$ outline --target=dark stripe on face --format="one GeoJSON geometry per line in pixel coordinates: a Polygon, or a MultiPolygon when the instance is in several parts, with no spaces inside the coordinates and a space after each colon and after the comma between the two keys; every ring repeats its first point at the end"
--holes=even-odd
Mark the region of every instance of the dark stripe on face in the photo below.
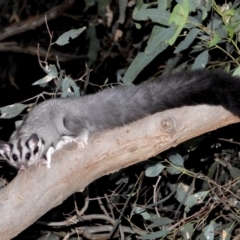
{"type": "Polygon", "coordinates": [[[21,139],[19,139],[17,145],[17,149],[19,150],[20,158],[22,158],[22,152],[21,139]]]}
{"type": "Polygon", "coordinates": [[[33,153],[34,155],[39,151],[39,147],[38,146],[34,149],[33,153]]]}
{"type": "Polygon", "coordinates": [[[5,153],[2,154],[4,158],[8,161],[10,161],[10,160],[9,156],[5,153]]]}
{"type": "Polygon", "coordinates": [[[11,143],[9,143],[9,145],[11,149],[11,152],[13,148],[13,144],[11,143]]]}

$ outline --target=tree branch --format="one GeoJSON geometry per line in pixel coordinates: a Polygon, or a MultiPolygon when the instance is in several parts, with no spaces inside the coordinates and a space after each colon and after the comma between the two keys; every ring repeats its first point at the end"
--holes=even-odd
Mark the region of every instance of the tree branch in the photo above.
{"type": "Polygon", "coordinates": [[[1,240],[11,239],[29,226],[49,210],[60,204],[68,197],[75,192],[82,190],[93,181],[100,177],[149,158],[180,143],[199,135],[233,123],[239,122],[239,119],[221,107],[213,107],[203,105],[194,107],[186,107],[170,110],[150,116],[138,121],[123,127],[105,131],[101,133],[96,133],[90,136],[89,143],[84,150],[78,149],[75,143],[67,145],[61,150],[56,152],[53,156],[52,167],[50,170],[40,166],[36,166],[32,167],[18,175],[11,183],[0,191],[0,215],[5,217],[0,217],[0,232],[1,240]]]}
{"type": "MultiPolygon", "coordinates": [[[[13,52],[27,54],[31,55],[36,56],[37,50],[37,46],[30,45],[30,44],[27,46],[23,46],[20,44],[16,42],[0,42],[0,52],[13,52]]],[[[71,53],[71,54],[62,53],[53,49],[47,54],[47,50],[43,47],[39,47],[39,56],[43,58],[44,58],[47,56],[48,56],[48,60],[55,61],[56,61],[56,56],[58,56],[58,60],[61,62],[64,62],[75,59],[85,59],[85,60],[89,57],[86,55],[76,55],[71,53]]]]}
{"type": "Polygon", "coordinates": [[[47,16],[47,20],[49,21],[56,18],[57,17],[63,13],[66,9],[70,8],[75,1],[76,0],[64,0],[61,4],[57,6],[52,8],[43,14],[32,17],[30,17],[24,20],[19,23],[15,23],[1,30],[0,39],[0,41],[11,36],[33,29],[35,29],[45,23],[45,16],[47,16]]]}

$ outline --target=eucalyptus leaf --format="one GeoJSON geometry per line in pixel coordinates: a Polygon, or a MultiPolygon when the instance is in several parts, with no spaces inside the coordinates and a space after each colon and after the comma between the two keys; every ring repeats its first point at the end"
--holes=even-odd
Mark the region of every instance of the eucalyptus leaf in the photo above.
{"type": "Polygon", "coordinates": [[[55,77],[55,79],[58,75],[58,72],[57,67],[53,64],[49,64],[51,65],[46,65],[45,68],[47,75],[51,77],[55,77]]]}
{"type": "Polygon", "coordinates": [[[202,14],[202,20],[205,20],[208,14],[207,8],[205,6],[201,6],[199,9],[201,10],[202,14]]]}
{"type": "Polygon", "coordinates": [[[159,239],[159,238],[167,236],[171,231],[172,230],[161,230],[163,231],[158,231],[153,233],[137,237],[140,239],[152,239],[150,240],[155,239],[159,239]]]}
{"type": "Polygon", "coordinates": [[[165,167],[166,166],[161,165],[163,164],[158,163],[157,164],[151,165],[147,165],[146,168],[145,172],[145,176],[150,177],[155,177],[159,175],[165,167]]]}
{"type": "Polygon", "coordinates": [[[46,76],[38,80],[31,85],[38,85],[45,84],[53,80],[54,78],[48,75],[46,75],[46,76]]]}
{"type": "Polygon", "coordinates": [[[183,28],[184,28],[187,21],[190,9],[189,2],[189,0],[182,0],[181,3],[180,5],[180,3],[175,6],[170,16],[168,24],[174,23],[172,25],[176,26],[176,29],[174,34],[170,39],[166,41],[169,45],[173,45],[178,37],[183,28]]]}
{"type": "Polygon", "coordinates": [[[231,166],[229,169],[230,174],[233,179],[239,178],[240,176],[240,169],[239,169],[235,167],[231,166]]]}
{"type": "Polygon", "coordinates": [[[126,10],[127,6],[128,0],[119,0],[119,17],[118,22],[122,24],[124,23],[125,19],[126,10]]]}
{"type": "Polygon", "coordinates": [[[150,218],[149,220],[153,222],[153,224],[150,224],[148,227],[148,229],[151,229],[152,228],[165,226],[170,224],[175,221],[171,219],[166,217],[161,217],[159,218],[150,218]]]}
{"type": "Polygon", "coordinates": [[[203,232],[207,240],[213,240],[214,238],[215,226],[214,221],[211,221],[209,225],[208,225],[204,228],[203,232]]]}
{"type": "Polygon", "coordinates": [[[179,202],[183,204],[184,204],[187,198],[187,196],[189,189],[189,185],[183,184],[184,183],[179,183],[177,187],[177,191],[176,192],[175,197],[178,201],[179,202]]]}
{"type": "Polygon", "coordinates": [[[60,83],[61,88],[62,92],[61,96],[62,98],[71,97],[75,97],[80,96],[79,89],[79,88],[71,77],[65,77],[60,83]],[[74,94],[71,89],[72,87],[74,91],[74,94]]]}
{"type": "Polygon", "coordinates": [[[180,229],[180,231],[184,240],[188,240],[192,239],[192,237],[194,230],[194,224],[192,223],[186,223],[188,224],[184,224],[180,229]]]}
{"type": "Polygon", "coordinates": [[[64,81],[65,80],[67,83],[68,81],[69,87],[72,87],[74,91],[74,95],[75,97],[79,97],[80,96],[79,89],[79,88],[75,82],[71,77],[65,77],[64,81]]]}
{"type": "Polygon", "coordinates": [[[173,167],[169,167],[168,169],[167,167],[167,171],[169,174],[176,175],[174,174],[179,174],[182,172],[177,169],[173,167]]]}
{"type": "Polygon", "coordinates": [[[181,24],[183,25],[178,25],[177,28],[174,24],[175,29],[174,33],[172,37],[170,39],[166,40],[166,44],[167,43],[171,46],[175,43],[176,39],[180,36],[179,35],[183,29],[185,24],[181,24]]]}
{"type": "Polygon", "coordinates": [[[235,223],[232,223],[230,227],[223,229],[222,233],[220,237],[220,240],[228,240],[232,239],[232,232],[236,225],[235,223]]]}
{"type": "MultiPolygon", "coordinates": [[[[41,237],[39,238],[36,239],[38,240],[58,240],[59,238],[59,234],[53,233],[54,232],[51,233],[41,234],[41,237]]],[[[75,240],[72,238],[67,238],[70,240],[75,240]]],[[[77,240],[77,238],[75,239],[77,240]]]]}
{"type": "Polygon", "coordinates": [[[133,213],[140,214],[145,220],[149,220],[151,216],[150,215],[146,210],[146,209],[139,207],[135,207],[133,211],[135,212],[133,213]]]}
{"type": "Polygon", "coordinates": [[[147,44],[147,46],[144,52],[148,55],[150,55],[154,53],[154,52],[160,44],[166,41],[170,40],[175,33],[176,31],[176,27],[174,26],[172,26],[168,28],[161,28],[157,29],[159,30],[158,34],[157,34],[153,37],[149,38],[149,40],[147,44]]]}
{"type": "Polygon", "coordinates": [[[100,49],[100,43],[99,38],[96,37],[96,26],[94,25],[90,25],[87,31],[87,37],[88,37],[90,41],[89,42],[89,50],[87,55],[88,57],[88,66],[91,66],[97,59],[98,53],[100,49]]]}
{"type": "Polygon", "coordinates": [[[134,20],[141,21],[145,21],[149,19],[152,20],[152,21],[162,25],[169,26],[168,22],[170,15],[169,11],[167,11],[163,9],[143,9],[139,10],[135,7],[134,11],[132,16],[134,20]]]}
{"type": "Polygon", "coordinates": [[[209,193],[209,191],[201,191],[203,192],[199,192],[189,196],[186,201],[185,204],[185,212],[188,212],[191,208],[193,206],[197,204],[202,203],[205,198],[209,193]]]}
{"type": "Polygon", "coordinates": [[[204,233],[199,234],[196,238],[196,240],[209,240],[205,237],[204,233]]]}
{"type": "Polygon", "coordinates": [[[86,11],[90,8],[88,7],[94,6],[95,2],[95,0],[84,0],[85,4],[85,7],[83,11],[85,12],[86,11]]]}
{"type": "Polygon", "coordinates": [[[178,166],[183,167],[184,160],[183,159],[181,155],[174,151],[172,152],[171,152],[167,154],[167,158],[175,165],[178,166]]]}
{"type": "Polygon", "coordinates": [[[191,29],[191,28],[195,28],[200,25],[201,25],[201,23],[196,17],[188,16],[188,19],[185,25],[185,27],[191,29]]]}
{"type": "Polygon", "coordinates": [[[14,104],[3,107],[0,108],[1,115],[0,118],[3,119],[8,119],[13,118],[19,115],[23,110],[29,106],[29,105],[22,104],[18,103],[17,103],[15,104],[14,104]]]}
{"type": "Polygon", "coordinates": [[[214,37],[210,40],[209,47],[210,48],[214,46],[222,40],[222,39],[219,34],[214,34],[214,37]]]}
{"type": "Polygon", "coordinates": [[[213,4],[213,2],[212,1],[214,0],[208,0],[209,1],[204,1],[207,8],[208,13],[212,8],[213,4]]]}
{"type": "Polygon", "coordinates": [[[61,46],[65,45],[69,43],[69,40],[70,38],[73,39],[77,38],[86,28],[85,25],[84,27],[77,29],[73,29],[68,31],[64,33],[57,39],[56,44],[60,46],[61,46]]]}
{"type": "MultiPolygon", "coordinates": [[[[208,168],[208,172],[207,175],[209,179],[213,179],[213,177],[215,174],[218,168],[218,163],[214,161],[211,165],[209,169],[208,168]]],[[[202,190],[207,190],[211,187],[209,187],[209,182],[207,181],[203,181],[202,186],[202,190]]]]}
{"type": "Polygon", "coordinates": [[[167,9],[168,3],[170,1],[166,0],[158,0],[158,9],[165,10],[167,9]]]}
{"type": "Polygon", "coordinates": [[[184,26],[188,18],[189,13],[190,9],[189,0],[182,0],[181,3],[177,4],[174,8],[171,14],[168,22],[169,24],[174,23],[176,25],[180,26],[184,26]]]}
{"type": "Polygon", "coordinates": [[[108,5],[110,5],[111,1],[112,0],[97,0],[98,4],[97,3],[98,9],[98,13],[104,20],[106,17],[106,10],[108,5]]]}
{"type": "Polygon", "coordinates": [[[234,76],[240,76],[240,66],[239,66],[234,70],[233,75],[234,76]]]}
{"type": "Polygon", "coordinates": [[[188,48],[196,38],[198,34],[200,31],[200,30],[196,28],[192,28],[194,29],[191,29],[183,41],[180,42],[180,43],[175,50],[174,53],[178,53],[188,48]]]}
{"type": "Polygon", "coordinates": [[[192,70],[198,69],[205,68],[206,65],[208,61],[209,55],[208,50],[204,50],[206,51],[201,52],[197,57],[194,62],[193,67],[192,65],[192,70]]]}
{"type": "Polygon", "coordinates": [[[154,60],[159,53],[163,51],[167,48],[168,45],[164,43],[161,43],[157,48],[154,53],[151,54],[151,55],[141,52],[137,55],[131,64],[128,68],[123,78],[123,81],[125,84],[132,83],[138,74],[153,60],[154,60]]]}
{"type": "Polygon", "coordinates": [[[240,32],[240,23],[239,25],[240,21],[240,15],[239,11],[236,11],[234,15],[231,19],[231,25],[235,26],[234,29],[235,34],[236,33],[240,32]]]}
{"type": "Polygon", "coordinates": [[[208,29],[212,31],[215,31],[217,28],[222,27],[223,23],[221,22],[223,21],[216,18],[213,18],[212,21],[211,20],[207,26],[207,30],[208,29]]]}

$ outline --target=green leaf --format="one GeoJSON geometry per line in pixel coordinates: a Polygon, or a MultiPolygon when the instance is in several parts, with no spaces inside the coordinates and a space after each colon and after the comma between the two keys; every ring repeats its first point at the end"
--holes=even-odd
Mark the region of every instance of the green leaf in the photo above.
{"type": "Polygon", "coordinates": [[[145,21],[150,19],[150,20],[154,22],[162,25],[169,26],[168,21],[170,15],[169,11],[167,11],[163,9],[144,9],[138,10],[135,6],[132,16],[134,20],[139,21],[145,21]]]}
{"type": "Polygon", "coordinates": [[[98,5],[98,13],[104,20],[106,17],[107,6],[110,5],[111,1],[112,0],[97,0],[98,4],[97,7],[98,5]]]}
{"type": "Polygon", "coordinates": [[[100,49],[100,42],[98,38],[96,36],[96,26],[94,25],[90,25],[87,31],[87,39],[88,37],[90,41],[89,44],[89,50],[87,56],[88,54],[88,66],[91,66],[97,59],[98,53],[100,49]]]}
{"type": "Polygon", "coordinates": [[[52,64],[48,65],[46,65],[43,70],[44,70],[47,75],[44,77],[38,80],[31,85],[36,85],[45,84],[58,77],[58,71],[56,66],[52,64]]]}
{"type": "Polygon", "coordinates": [[[143,0],[137,0],[136,3],[136,7],[135,5],[134,11],[138,11],[146,9],[151,6],[151,4],[147,4],[143,3],[143,0]]]}
{"type": "Polygon", "coordinates": [[[140,239],[152,239],[150,240],[155,239],[159,239],[160,237],[164,237],[168,235],[171,231],[172,230],[161,230],[163,231],[158,231],[153,233],[142,236],[137,237],[140,239]]]}
{"type": "Polygon", "coordinates": [[[232,75],[235,76],[240,76],[240,66],[238,66],[234,71],[232,75]]]}
{"type": "Polygon", "coordinates": [[[206,51],[201,52],[197,57],[194,62],[193,67],[192,65],[192,70],[198,69],[205,68],[206,65],[208,61],[209,53],[208,55],[208,50],[204,50],[206,51]]]}
{"type": "Polygon", "coordinates": [[[149,225],[148,228],[149,229],[157,227],[159,227],[171,224],[173,221],[172,219],[165,217],[162,217],[158,218],[150,218],[149,220],[153,222],[153,224],[149,225]]]}
{"type": "Polygon", "coordinates": [[[234,33],[234,26],[228,25],[223,27],[225,28],[223,29],[227,29],[225,30],[227,31],[230,38],[233,39],[235,31],[234,33]]]}
{"type": "Polygon", "coordinates": [[[71,77],[65,77],[60,83],[60,85],[62,92],[61,96],[62,98],[69,97],[75,97],[80,96],[79,92],[79,88],[71,77]],[[74,91],[74,94],[71,89],[72,87],[74,91]]]}
{"type": "Polygon", "coordinates": [[[124,23],[125,19],[125,14],[127,6],[128,0],[119,0],[119,17],[118,22],[122,24],[124,23]]]}
{"type": "Polygon", "coordinates": [[[173,23],[178,26],[184,26],[187,20],[189,13],[190,8],[189,1],[190,0],[182,0],[182,2],[181,4],[177,4],[174,8],[171,14],[168,22],[169,24],[173,23]]]}
{"type": "Polygon", "coordinates": [[[145,53],[140,52],[135,58],[131,64],[128,68],[123,78],[123,82],[126,84],[134,82],[133,81],[140,72],[154,59],[155,59],[158,54],[167,48],[168,45],[164,43],[161,43],[157,48],[154,53],[153,52],[150,56],[145,53]]]}
{"type": "Polygon", "coordinates": [[[56,44],[60,46],[61,46],[65,45],[69,43],[69,40],[70,38],[73,39],[77,38],[86,28],[85,25],[84,27],[77,29],[73,29],[68,31],[64,33],[57,39],[56,44]]]}
{"type": "Polygon", "coordinates": [[[168,0],[158,0],[158,9],[165,10],[167,9],[168,4],[168,0]]]}
{"type": "Polygon", "coordinates": [[[177,190],[175,196],[175,197],[178,201],[179,202],[183,204],[184,204],[187,198],[187,195],[189,191],[189,185],[187,185],[183,183],[179,183],[177,186],[177,190]]]}
{"type": "Polygon", "coordinates": [[[184,160],[183,159],[181,155],[174,151],[172,153],[171,151],[168,155],[167,153],[167,157],[174,165],[178,166],[183,167],[184,160]]]}
{"type": "Polygon", "coordinates": [[[1,115],[0,118],[3,119],[8,119],[13,118],[20,114],[24,109],[28,107],[28,105],[17,103],[15,104],[14,104],[3,107],[0,108],[1,115]]]}
{"type": "Polygon", "coordinates": [[[207,0],[209,1],[205,1],[205,4],[207,8],[208,13],[212,8],[213,4],[213,0],[207,0]]]}
{"type": "Polygon", "coordinates": [[[173,45],[181,32],[183,28],[184,28],[188,18],[190,8],[189,1],[190,0],[182,0],[182,3],[175,6],[171,14],[168,22],[169,24],[174,23],[177,27],[173,36],[167,41],[166,42],[170,44],[168,45],[173,45]]]}
{"type": "Polygon", "coordinates": [[[215,34],[213,38],[210,40],[209,44],[209,48],[213,47],[214,46],[222,40],[222,39],[219,34],[215,34]]]}
{"type": "Polygon", "coordinates": [[[205,197],[208,195],[209,191],[201,191],[203,192],[199,192],[192,195],[187,198],[185,205],[185,212],[188,212],[191,208],[193,206],[196,204],[202,203],[205,197]]]}
{"type": "Polygon", "coordinates": [[[179,35],[184,27],[186,25],[184,24],[177,26],[177,28],[175,28],[175,31],[173,36],[168,40],[166,40],[166,44],[167,43],[171,46],[175,43],[176,39],[180,36],[179,35]]]}
{"type": "MultiPolygon", "coordinates": [[[[157,31],[153,31],[149,40],[147,44],[147,46],[144,52],[148,55],[149,55],[153,54],[159,45],[164,42],[170,40],[175,33],[176,31],[176,27],[174,26],[172,26],[168,28],[164,28],[158,27],[157,30],[158,28],[158,33],[155,32],[157,31]]],[[[154,29],[156,29],[155,27],[154,29]]]]}
{"type": "Polygon", "coordinates": [[[204,228],[203,232],[207,240],[213,240],[214,238],[214,232],[215,226],[214,221],[211,221],[209,225],[208,225],[204,228]]]}
{"type": "Polygon", "coordinates": [[[167,172],[172,175],[179,174],[182,172],[177,169],[173,167],[169,167],[168,169],[167,167],[167,172]]]}
{"type": "Polygon", "coordinates": [[[79,88],[76,84],[74,80],[70,77],[65,77],[64,80],[65,81],[69,84],[69,87],[73,88],[74,92],[74,96],[77,97],[81,96],[80,95],[79,90],[79,88]]]}
{"type": "Polygon", "coordinates": [[[201,25],[201,24],[197,18],[197,17],[188,16],[188,20],[185,25],[185,27],[190,29],[191,28],[195,28],[200,25],[201,25]]]}
{"type": "Polygon", "coordinates": [[[240,32],[240,23],[239,25],[240,19],[240,12],[238,11],[236,11],[234,15],[231,19],[231,23],[229,23],[233,26],[235,26],[234,28],[234,32],[236,33],[240,32]]]}
{"type": "Polygon", "coordinates": [[[232,236],[232,232],[236,225],[235,223],[232,223],[230,227],[223,229],[223,231],[220,237],[220,240],[229,240],[233,238],[231,238],[232,236]]]}
{"type": "Polygon", "coordinates": [[[207,17],[208,13],[207,8],[205,6],[201,6],[199,9],[201,10],[202,14],[202,20],[203,20],[207,17]]]}
{"type": "Polygon", "coordinates": [[[233,17],[235,14],[236,10],[233,8],[228,9],[227,11],[223,12],[223,17],[224,15],[225,21],[229,22],[228,21],[228,18],[231,17],[233,17]]]}
{"type": "Polygon", "coordinates": [[[150,177],[155,177],[159,175],[165,167],[166,166],[161,165],[163,164],[158,163],[157,164],[151,165],[147,165],[146,168],[145,172],[145,176],[150,177]]]}
{"type": "Polygon", "coordinates": [[[46,65],[45,67],[45,71],[48,76],[55,78],[58,76],[58,72],[57,67],[53,64],[49,64],[51,65],[46,65]]]}
{"type": "Polygon", "coordinates": [[[192,237],[194,230],[194,224],[190,223],[186,223],[188,224],[184,224],[180,229],[180,231],[184,240],[188,240],[192,239],[192,237]]]}
{"type": "Polygon", "coordinates": [[[209,22],[208,26],[207,24],[207,29],[211,30],[209,31],[214,31],[218,28],[222,28],[223,26],[223,24],[221,20],[214,18],[213,19],[211,22],[209,22]]]}
{"type": "Polygon", "coordinates": [[[175,50],[174,53],[179,53],[184,50],[188,48],[189,48],[189,47],[196,38],[200,31],[200,30],[196,28],[192,28],[194,29],[191,29],[183,41],[180,42],[180,43],[175,50]]]}
{"type": "Polygon", "coordinates": [[[88,7],[94,6],[95,2],[95,0],[84,0],[85,4],[85,7],[83,11],[85,12],[86,11],[90,8],[88,7]]]}
{"type": "Polygon", "coordinates": [[[233,179],[239,178],[240,174],[240,169],[239,169],[235,167],[230,167],[229,170],[230,174],[233,179]]]}
{"type": "Polygon", "coordinates": [[[37,85],[44,84],[50,82],[53,78],[54,80],[54,77],[47,75],[46,76],[38,80],[31,85],[37,85]]]}
{"type": "Polygon", "coordinates": [[[196,11],[199,6],[198,5],[195,1],[191,1],[191,0],[189,2],[189,8],[190,10],[188,11],[192,12],[196,12],[196,11]]]}
{"type": "Polygon", "coordinates": [[[145,220],[149,220],[151,216],[150,215],[146,210],[146,209],[139,207],[135,207],[133,211],[134,211],[134,213],[142,215],[142,216],[145,220]]]}

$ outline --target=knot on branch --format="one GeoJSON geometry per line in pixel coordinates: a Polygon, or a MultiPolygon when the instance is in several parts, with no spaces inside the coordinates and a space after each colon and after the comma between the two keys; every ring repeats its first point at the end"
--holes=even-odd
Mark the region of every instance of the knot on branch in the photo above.
{"type": "Polygon", "coordinates": [[[173,118],[167,117],[168,118],[163,118],[165,119],[161,120],[161,127],[163,131],[169,134],[174,134],[176,131],[176,123],[173,118]]]}

